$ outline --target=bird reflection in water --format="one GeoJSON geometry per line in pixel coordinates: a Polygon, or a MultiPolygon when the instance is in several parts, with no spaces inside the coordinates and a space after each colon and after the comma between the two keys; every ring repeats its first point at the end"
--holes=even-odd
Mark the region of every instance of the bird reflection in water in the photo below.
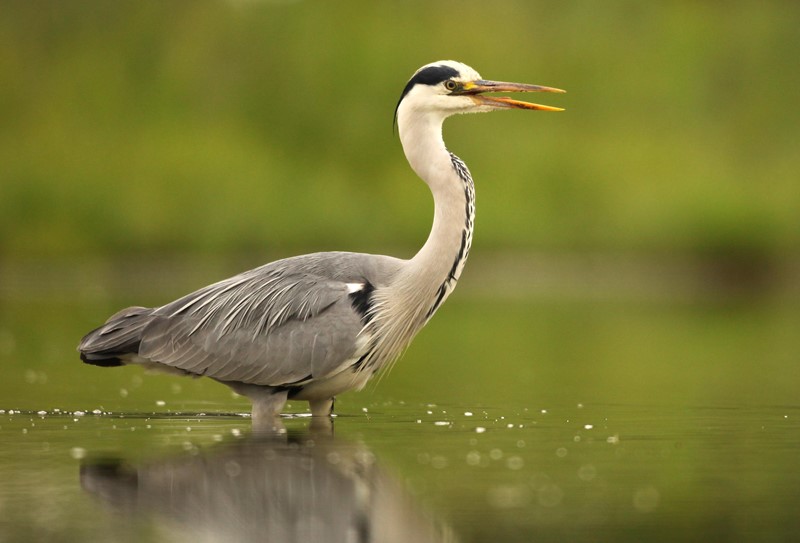
{"type": "Polygon", "coordinates": [[[306,434],[291,435],[253,435],[192,455],[173,456],[132,466],[120,458],[83,461],[80,471],[81,487],[122,514],[152,520],[169,541],[371,542],[449,542],[457,541],[450,527],[425,516],[399,482],[377,464],[374,454],[363,445],[341,441],[330,436],[306,434]]]}

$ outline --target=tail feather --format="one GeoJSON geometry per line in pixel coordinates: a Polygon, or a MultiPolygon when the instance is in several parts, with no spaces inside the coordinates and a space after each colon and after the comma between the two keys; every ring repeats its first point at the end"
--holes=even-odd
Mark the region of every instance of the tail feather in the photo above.
{"type": "Polygon", "coordinates": [[[149,324],[154,309],[141,307],[129,307],[111,316],[103,325],[84,336],[78,347],[81,360],[89,364],[105,367],[112,367],[124,365],[123,357],[137,354],[144,329],[149,324]]]}

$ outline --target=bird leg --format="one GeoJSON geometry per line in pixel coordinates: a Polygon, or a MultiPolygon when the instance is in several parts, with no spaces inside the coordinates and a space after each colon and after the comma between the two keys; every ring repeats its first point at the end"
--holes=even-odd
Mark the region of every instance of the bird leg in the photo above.
{"type": "Polygon", "coordinates": [[[309,400],[309,404],[312,414],[312,416],[309,428],[310,432],[317,437],[322,436],[333,436],[333,419],[331,416],[333,412],[335,398],[321,400],[309,400]]]}
{"type": "Polygon", "coordinates": [[[288,391],[266,386],[262,386],[238,382],[223,382],[236,393],[250,399],[252,403],[252,423],[254,431],[272,433],[285,433],[285,428],[280,419],[281,411],[287,402],[288,391]]]}
{"type": "Polygon", "coordinates": [[[288,391],[272,392],[268,389],[261,388],[261,393],[248,395],[253,403],[252,410],[252,420],[253,430],[258,433],[285,433],[285,428],[280,418],[280,413],[287,400],[288,391]]]}
{"type": "Polygon", "coordinates": [[[333,414],[334,400],[336,398],[328,398],[326,399],[318,399],[308,400],[311,411],[312,417],[329,417],[333,414]]]}

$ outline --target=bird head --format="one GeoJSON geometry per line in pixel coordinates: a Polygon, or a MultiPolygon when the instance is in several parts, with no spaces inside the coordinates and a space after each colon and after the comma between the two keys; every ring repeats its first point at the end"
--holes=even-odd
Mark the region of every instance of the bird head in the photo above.
{"type": "Polygon", "coordinates": [[[559,108],[531,103],[505,97],[485,96],[489,92],[545,92],[564,93],[562,89],[536,85],[485,80],[472,68],[460,62],[445,60],[425,65],[415,72],[403,90],[395,112],[395,122],[402,107],[420,113],[438,113],[441,119],[459,113],[485,112],[501,109],[523,109],[549,111],[563,111],[559,108]]]}

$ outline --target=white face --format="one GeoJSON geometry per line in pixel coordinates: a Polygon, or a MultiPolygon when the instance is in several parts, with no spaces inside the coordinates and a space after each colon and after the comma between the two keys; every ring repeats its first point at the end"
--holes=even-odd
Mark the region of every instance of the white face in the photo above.
{"type": "Polygon", "coordinates": [[[437,61],[424,66],[417,70],[411,78],[397,107],[410,111],[440,112],[445,118],[451,114],[485,111],[489,111],[494,108],[477,103],[471,96],[456,94],[462,85],[471,82],[481,80],[480,74],[472,68],[462,63],[454,61],[437,61]]]}

